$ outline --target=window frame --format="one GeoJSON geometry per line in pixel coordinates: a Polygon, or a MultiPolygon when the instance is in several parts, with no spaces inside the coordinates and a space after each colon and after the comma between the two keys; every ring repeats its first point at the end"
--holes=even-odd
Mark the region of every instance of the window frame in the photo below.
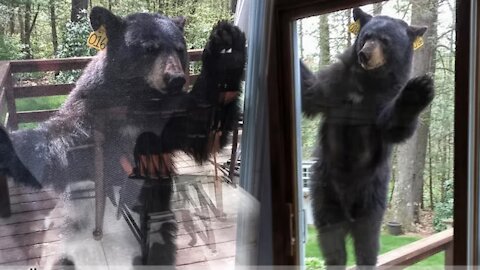
{"type": "MultiPolygon", "coordinates": [[[[298,235],[299,214],[297,178],[297,159],[295,125],[295,115],[293,57],[293,41],[291,37],[293,21],[305,17],[382,1],[376,0],[276,0],[273,6],[273,15],[270,24],[268,63],[268,92],[270,141],[272,202],[273,228],[273,262],[277,265],[297,265],[301,260],[299,256],[300,235],[298,235]]],[[[477,251],[475,243],[473,250],[467,248],[468,239],[477,239],[478,231],[474,225],[473,235],[468,236],[468,196],[464,196],[468,192],[469,168],[469,82],[471,78],[469,64],[470,52],[470,34],[471,1],[456,0],[456,45],[455,82],[454,181],[454,218],[455,222],[454,233],[454,265],[467,265],[467,255],[477,251]]],[[[474,161],[479,161],[480,138],[474,144],[474,161]]],[[[478,218],[478,207],[475,207],[474,215],[475,225],[478,218]]],[[[474,107],[476,113],[480,113],[478,101],[474,107]]],[[[478,179],[480,172],[475,170],[474,179],[478,179]]],[[[478,206],[478,192],[473,196],[478,206]]],[[[478,263],[477,257],[473,256],[474,260],[469,263],[478,263]]],[[[478,124],[474,129],[480,131],[478,124]]]]}

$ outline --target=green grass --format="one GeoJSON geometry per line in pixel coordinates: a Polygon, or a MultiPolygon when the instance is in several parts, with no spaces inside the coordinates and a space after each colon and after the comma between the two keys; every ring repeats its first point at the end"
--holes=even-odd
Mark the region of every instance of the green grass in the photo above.
{"type": "MultiPolygon", "coordinates": [[[[420,239],[420,237],[412,236],[394,236],[387,234],[381,234],[381,247],[380,254],[382,254],[420,239]]],[[[305,257],[313,257],[322,258],[318,247],[317,240],[317,234],[315,228],[312,226],[308,226],[308,237],[305,249],[305,257]]],[[[444,252],[441,252],[418,263],[409,268],[412,269],[420,268],[423,269],[438,269],[441,265],[442,269],[444,265],[444,252]]],[[[354,255],[352,239],[350,237],[347,241],[347,263],[349,266],[355,264],[355,259],[354,255]]]]}
{"type": "MultiPolygon", "coordinates": [[[[67,96],[65,95],[59,95],[57,96],[37,97],[16,99],[16,106],[18,112],[26,111],[47,110],[58,109],[64,102],[67,96]]],[[[24,129],[35,128],[39,123],[21,123],[19,126],[20,129],[24,129]]]]}
{"type": "Polygon", "coordinates": [[[44,110],[56,109],[58,108],[62,105],[65,100],[66,96],[64,95],[60,95],[58,96],[38,97],[17,99],[16,102],[17,111],[23,111],[44,110]]]}

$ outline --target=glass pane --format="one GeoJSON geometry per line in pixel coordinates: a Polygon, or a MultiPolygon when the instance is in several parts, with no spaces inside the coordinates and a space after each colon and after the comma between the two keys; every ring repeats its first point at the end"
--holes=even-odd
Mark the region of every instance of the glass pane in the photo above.
{"type": "MultiPolygon", "coordinates": [[[[76,22],[68,24],[59,48],[61,57],[74,56],[72,46],[77,45],[84,55],[95,52],[93,59],[75,58],[17,62],[7,69],[0,63],[0,113],[7,128],[0,131],[0,268],[41,269],[58,266],[80,269],[132,269],[132,265],[163,265],[170,269],[225,268],[256,259],[257,223],[260,205],[255,194],[244,187],[257,185],[251,178],[240,181],[241,159],[250,156],[249,152],[242,152],[242,140],[250,141],[263,126],[250,130],[250,138],[243,138],[243,103],[256,102],[248,92],[244,99],[245,83],[255,89],[256,83],[248,78],[246,35],[250,16],[256,16],[254,22],[260,25],[263,20],[256,14],[250,15],[248,7],[241,1],[219,1],[129,1],[116,3],[113,9],[93,7],[76,22]],[[237,241],[237,224],[241,224],[243,234],[251,234],[237,241]],[[106,43],[106,49],[96,52],[87,48],[87,42],[102,49],[106,43]],[[235,18],[242,29],[229,22],[216,22],[235,18]],[[165,16],[157,13],[136,13],[142,10],[153,12],[162,10],[165,16]],[[185,24],[182,14],[189,14],[191,21],[185,24]],[[88,36],[91,27],[96,31],[88,36]]],[[[35,56],[45,54],[37,44],[33,44],[30,52],[35,56]]],[[[254,47],[258,33],[252,31],[249,41],[254,47]]],[[[33,32],[31,38],[40,43],[40,33],[33,32]]],[[[59,16],[57,23],[64,25],[67,19],[59,16]]],[[[14,9],[6,4],[0,4],[0,8],[14,9]]],[[[249,61],[261,61],[250,56],[249,61]]]]}
{"type": "Polygon", "coordinates": [[[299,177],[307,226],[304,256],[307,269],[314,269],[322,265],[365,265],[390,263],[400,253],[387,253],[409,244],[408,254],[395,263],[402,265],[431,266],[437,268],[449,264],[450,246],[446,244],[442,253],[425,258],[415,241],[426,238],[432,239],[429,248],[439,239],[451,239],[453,219],[453,143],[455,36],[455,1],[422,0],[418,1],[388,1],[302,19],[295,22],[296,93],[298,106],[297,122],[299,137],[299,177]]]}

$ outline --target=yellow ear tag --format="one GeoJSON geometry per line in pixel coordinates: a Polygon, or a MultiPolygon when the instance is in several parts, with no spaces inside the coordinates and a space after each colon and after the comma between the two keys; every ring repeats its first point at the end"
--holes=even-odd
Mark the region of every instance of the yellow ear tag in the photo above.
{"type": "Polygon", "coordinates": [[[424,41],[422,37],[421,36],[417,36],[413,43],[413,49],[416,50],[420,48],[424,45],[424,41]]]}
{"type": "Polygon", "coordinates": [[[348,31],[353,34],[355,34],[355,35],[359,33],[361,26],[359,21],[358,20],[353,22],[348,25],[348,31]]]}
{"type": "Polygon", "coordinates": [[[87,40],[87,44],[89,47],[94,48],[98,50],[102,50],[106,48],[108,41],[108,40],[104,26],[103,25],[95,31],[90,33],[90,34],[87,40]]]}

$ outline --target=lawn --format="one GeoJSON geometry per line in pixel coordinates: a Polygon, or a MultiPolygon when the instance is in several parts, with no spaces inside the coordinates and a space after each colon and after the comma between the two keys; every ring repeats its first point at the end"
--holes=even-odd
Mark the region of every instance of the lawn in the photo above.
{"type": "MultiPolygon", "coordinates": [[[[381,249],[380,253],[382,254],[387,252],[420,239],[420,237],[412,236],[394,236],[387,234],[382,234],[381,239],[381,249]]],[[[313,226],[309,226],[308,231],[308,237],[307,242],[305,248],[305,257],[313,257],[322,258],[317,243],[317,234],[315,229],[313,226]]],[[[416,264],[409,269],[423,268],[421,269],[438,269],[441,265],[442,269],[444,265],[444,252],[442,252],[416,264]]],[[[355,260],[354,256],[352,239],[350,237],[347,242],[348,265],[355,265],[355,260]]]]}
{"type": "MultiPolygon", "coordinates": [[[[57,96],[39,97],[29,98],[25,98],[17,99],[16,102],[17,111],[24,111],[45,110],[58,109],[62,105],[66,98],[66,95],[59,95],[57,96]]],[[[39,123],[22,123],[18,126],[22,129],[27,128],[32,128],[36,127],[39,123]]]]}

